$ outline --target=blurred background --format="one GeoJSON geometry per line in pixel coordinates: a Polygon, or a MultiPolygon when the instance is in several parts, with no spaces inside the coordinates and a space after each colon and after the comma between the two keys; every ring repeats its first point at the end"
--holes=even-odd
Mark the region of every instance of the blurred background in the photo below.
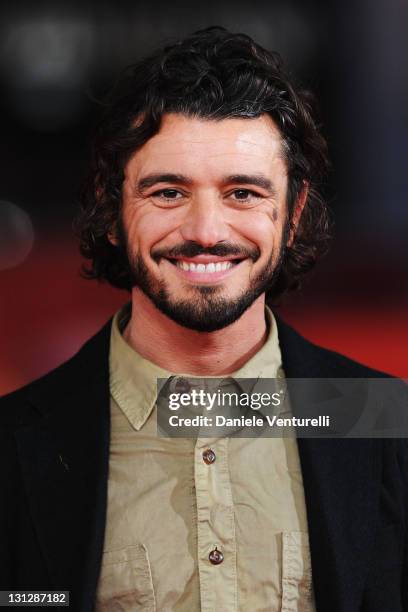
{"type": "Polygon", "coordinates": [[[67,359],[128,298],[128,294],[79,278],[80,260],[71,230],[79,186],[86,169],[89,140],[97,108],[93,99],[102,93],[121,68],[162,45],[203,27],[217,24],[252,35],[261,45],[280,52],[297,80],[316,91],[334,168],[327,188],[335,222],[335,238],[330,251],[299,293],[293,294],[281,309],[282,315],[309,339],[377,368],[408,378],[408,173],[407,162],[408,118],[407,27],[408,5],[404,0],[359,0],[355,3],[277,0],[267,2],[166,2],[162,0],[101,2],[96,5],[21,0],[2,12],[0,44],[1,117],[0,216],[0,395],[17,388],[67,359]]]}

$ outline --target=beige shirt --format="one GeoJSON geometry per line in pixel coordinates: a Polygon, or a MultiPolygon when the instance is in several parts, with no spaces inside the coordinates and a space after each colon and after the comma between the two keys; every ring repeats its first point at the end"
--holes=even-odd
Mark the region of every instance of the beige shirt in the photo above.
{"type": "MultiPolygon", "coordinates": [[[[110,356],[111,432],[107,518],[103,558],[96,599],[95,611],[136,611],[219,612],[252,611],[314,612],[314,603],[304,493],[297,446],[295,438],[267,438],[223,437],[214,439],[168,438],[158,437],[156,419],[157,379],[175,376],[143,358],[128,345],[120,333],[129,315],[126,307],[115,315],[112,328],[110,356]],[[216,549],[224,555],[222,563],[215,565],[210,562],[209,554],[216,549]],[[215,452],[215,461],[209,465],[203,459],[203,452],[210,448],[215,452]]],[[[270,330],[265,345],[233,376],[237,378],[269,378],[284,377],[275,320],[268,308],[266,314],[270,330]]]]}

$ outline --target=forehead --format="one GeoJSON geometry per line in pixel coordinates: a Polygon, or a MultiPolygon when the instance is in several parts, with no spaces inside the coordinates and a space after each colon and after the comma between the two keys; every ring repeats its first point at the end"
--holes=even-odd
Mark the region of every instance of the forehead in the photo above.
{"type": "Polygon", "coordinates": [[[182,164],[184,172],[198,170],[213,173],[217,170],[227,170],[232,173],[250,169],[272,173],[273,169],[284,172],[286,168],[283,155],[283,139],[277,126],[267,114],[256,118],[232,118],[217,120],[212,120],[175,114],[168,114],[163,117],[159,132],[146,142],[130,159],[127,170],[131,172],[150,172],[160,170],[180,172],[182,164]]]}

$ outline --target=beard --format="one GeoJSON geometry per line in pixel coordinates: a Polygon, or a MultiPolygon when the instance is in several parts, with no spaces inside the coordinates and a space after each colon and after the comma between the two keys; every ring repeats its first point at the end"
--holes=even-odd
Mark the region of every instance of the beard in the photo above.
{"type": "MultiPolygon", "coordinates": [[[[181,299],[173,298],[169,293],[163,281],[159,281],[151,275],[140,253],[132,258],[127,248],[132,282],[132,286],[136,286],[145,294],[161,313],[182,326],[195,331],[208,333],[222,329],[237,321],[259,296],[272,288],[278,278],[283,264],[285,247],[289,231],[289,223],[286,222],[278,254],[275,258],[271,256],[263,268],[240,295],[232,298],[219,295],[223,287],[219,285],[194,285],[190,288],[195,292],[190,299],[181,299]]],[[[260,256],[259,249],[248,250],[236,245],[222,243],[213,247],[205,248],[193,242],[188,242],[168,250],[152,252],[152,258],[158,261],[163,257],[170,258],[176,255],[190,257],[201,254],[208,254],[216,256],[238,255],[242,257],[249,257],[255,262],[260,256]]]]}

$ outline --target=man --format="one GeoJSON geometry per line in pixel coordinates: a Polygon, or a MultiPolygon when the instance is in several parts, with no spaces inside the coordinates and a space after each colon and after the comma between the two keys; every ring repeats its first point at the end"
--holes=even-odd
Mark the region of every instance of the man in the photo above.
{"type": "MultiPolygon", "coordinates": [[[[300,277],[312,267],[327,242],[327,212],[319,190],[327,161],[325,143],[318,130],[308,94],[297,90],[285,74],[276,55],[268,53],[248,37],[212,27],[164,49],[136,65],[123,76],[109,98],[95,139],[92,166],[77,225],[83,255],[92,261],[86,275],[131,291],[131,301],[76,356],[48,375],[1,401],[2,432],[1,589],[69,589],[73,610],[251,610],[386,611],[408,610],[406,529],[407,457],[405,443],[401,440],[258,438],[181,439],[157,437],[156,425],[157,378],[165,378],[178,390],[187,384],[186,377],[220,377],[232,385],[237,378],[359,378],[384,376],[344,357],[312,345],[278,319],[266,305],[299,284],[300,277]]],[[[296,412],[300,398],[290,397],[296,412]]]]}

